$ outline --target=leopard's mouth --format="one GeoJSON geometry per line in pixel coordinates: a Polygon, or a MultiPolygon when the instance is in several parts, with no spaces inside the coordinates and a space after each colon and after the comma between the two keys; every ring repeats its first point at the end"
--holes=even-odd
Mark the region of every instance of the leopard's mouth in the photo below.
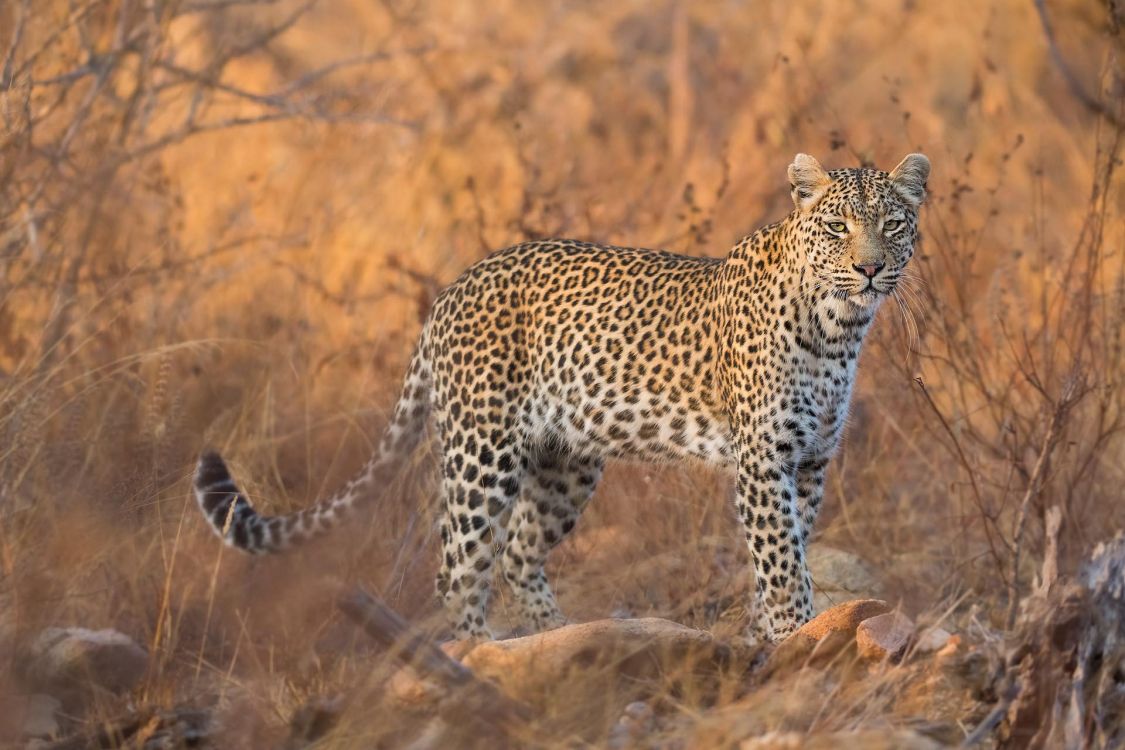
{"type": "Polygon", "coordinates": [[[846,299],[856,305],[862,307],[867,307],[873,304],[886,294],[883,291],[878,289],[873,283],[869,283],[866,287],[856,291],[849,291],[846,295],[846,299]]]}
{"type": "Polygon", "coordinates": [[[894,291],[895,282],[888,283],[882,278],[859,279],[853,276],[833,279],[831,297],[841,301],[847,300],[861,307],[867,307],[889,295],[894,291]]]}

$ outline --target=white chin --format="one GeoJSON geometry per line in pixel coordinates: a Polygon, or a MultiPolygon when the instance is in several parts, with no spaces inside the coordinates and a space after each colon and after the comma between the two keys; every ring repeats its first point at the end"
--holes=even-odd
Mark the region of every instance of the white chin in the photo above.
{"type": "Polygon", "coordinates": [[[879,293],[871,289],[861,292],[849,295],[846,299],[852,304],[862,308],[869,308],[876,304],[881,296],[879,293]]]}

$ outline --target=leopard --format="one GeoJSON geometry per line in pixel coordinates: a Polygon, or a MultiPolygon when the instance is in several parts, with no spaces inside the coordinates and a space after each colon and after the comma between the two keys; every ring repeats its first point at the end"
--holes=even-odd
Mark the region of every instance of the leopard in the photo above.
{"type": "Polygon", "coordinates": [[[252,554],[280,552],[336,528],[355,508],[376,503],[427,433],[436,436],[440,482],[440,563],[435,585],[455,639],[493,640],[488,614],[489,595],[498,576],[511,588],[516,613],[533,632],[566,624],[544,569],[549,553],[571,534],[600,481],[607,460],[657,462],[701,460],[733,477],[734,510],[751,558],[753,632],[766,641],[780,641],[811,619],[813,598],[806,552],[825,491],[825,475],[847,422],[862,344],[883,301],[895,293],[915,252],[931,163],[922,153],[910,153],[889,173],[867,166],[825,170],[814,157],[801,153],[786,170],[794,207],[788,215],[739,240],[725,257],[703,257],[564,239],[529,240],[480,259],[437,296],[424,323],[390,421],[366,464],[333,495],[289,515],[265,516],[254,508],[218,453],[208,450],[199,458],[193,481],[197,505],[226,544],[252,554]]]}

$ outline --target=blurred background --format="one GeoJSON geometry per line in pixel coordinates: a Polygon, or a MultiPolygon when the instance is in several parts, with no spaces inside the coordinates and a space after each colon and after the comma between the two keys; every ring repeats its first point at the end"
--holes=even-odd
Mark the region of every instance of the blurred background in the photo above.
{"type": "MultiPolygon", "coordinates": [[[[1003,633],[1011,603],[1029,588],[1048,541],[1045,519],[1057,507],[1060,567],[1071,570],[1094,544],[1124,527],[1125,201],[1120,180],[1125,8],[1113,0],[857,0],[853,2],[471,2],[443,0],[7,0],[0,5],[0,609],[6,648],[34,629],[58,621],[127,630],[155,656],[140,699],[167,704],[207,691],[244,689],[271,713],[371,666],[354,663],[326,599],[326,581],[360,581],[418,623],[432,619],[436,498],[432,464],[421,454],[371,516],[292,559],[253,561],[222,555],[187,494],[193,461],[204,445],[221,449],[259,507],[278,512],[304,507],[355,471],[378,437],[434,294],[486,253],[527,239],[561,236],[720,257],[742,236],[791,210],[785,167],[802,150],[829,167],[893,167],[908,151],[924,151],[933,163],[914,278],[896,301],[885,304],[864,353],[849,434],[832,470],[816,542],[862,556],[883,581],[884,593],[912,613],[944,612],[956,625],[1003,633]]],[[[730,509],[728,480],[701,467],[613,466],[577,531],[551,562],[564,610],[581,620],[616,614],[662,616],[712,628],[746,596],[745,554],[730,509]]]]}

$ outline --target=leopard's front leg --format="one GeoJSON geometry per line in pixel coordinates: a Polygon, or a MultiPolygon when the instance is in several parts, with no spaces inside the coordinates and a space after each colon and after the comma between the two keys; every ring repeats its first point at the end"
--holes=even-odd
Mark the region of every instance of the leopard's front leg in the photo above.
{"type": "Polygon", "coordinates": [[[794,466],[778,460],[770,446],[749,435],[739,449],[736,490],[736,501],[756,574],[759,611],[759,622],[767,639],[780,641],[810,619],[812,615],[811,582],[805,562],[805,534],[797,494],[797,484],[794,466]]]}
{"type": "Polygon", "coordinates": [[[825,477],[828,460],[827,456],[805,460],[797,467],[796,484],[798,503],[798,510],[801,519],[802,541],[805,549],[807,550],[823,498],[825,477]]]}

